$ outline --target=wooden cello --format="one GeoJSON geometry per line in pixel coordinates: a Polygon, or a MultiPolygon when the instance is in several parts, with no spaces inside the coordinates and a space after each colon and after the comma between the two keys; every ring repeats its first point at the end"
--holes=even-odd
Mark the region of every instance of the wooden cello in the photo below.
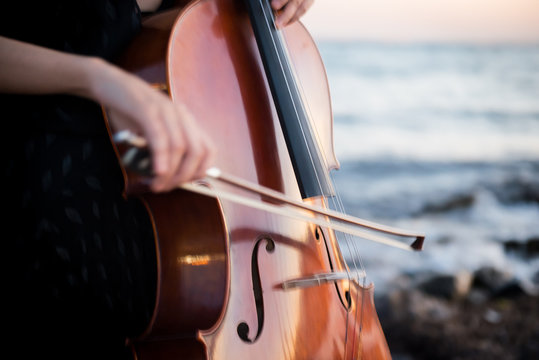
{"type": "MultiPolygon", "coordinates": [[[[142,193],[142,198],[153,221],[158,255],[158,288],[153,318],[145,333],[130,342],[137,359],[327,359],[390,358],[389,350],[374,308],[372,286],[362,286],[359,271],[351,272],[345,262],[334,232],[330,228],[317,225],[308,207],[325,209],[326,198],[334,192],[328,173],[339,165],[333,152],[331,105],[325,71],[314,42],[301,24],[297,23],[280,32],[274,28],[271,8],[266,1],[196,0],[184,7],[159,14],[146,19],[141,33],[119,61],[121,65],[169,94],[173,100],[184,103],[217,145],[219,150],[216,164],[222,171],[306,205],[300,212],[311,222],[284,216],[243,205],[220,196],[210,197],[182,189],[165,194],[142,193]]],[[[251,201],[276,205],[278,198],[254,192],[247,193],[228,182],[203,182],[198,185],[218,192],[240,194],[251,201]]],[[[126,176],[128,192],[139,193],[138,178],[126,176]]]]}

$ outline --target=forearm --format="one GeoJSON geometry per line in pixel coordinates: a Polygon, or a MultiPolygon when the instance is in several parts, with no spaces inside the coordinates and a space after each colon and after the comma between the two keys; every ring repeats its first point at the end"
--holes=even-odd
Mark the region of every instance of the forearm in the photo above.
{"type": "Polygon", "coordinates": [[[105,66],[105,62],[99,59],[65,53],[3,37],[0,37],[0,92],[7,93],[30,94],[69,94],[76,95],[97,100],[93,85],[95,76],[105,66]]]}

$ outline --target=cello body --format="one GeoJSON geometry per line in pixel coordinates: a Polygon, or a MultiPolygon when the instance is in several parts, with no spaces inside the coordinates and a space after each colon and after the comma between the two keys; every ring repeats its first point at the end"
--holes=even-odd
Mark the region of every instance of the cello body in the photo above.
{"type": "MultiPolygon", "coordinates": [[[[287,281],[311,277],[316,274],[347,271],[335,234],[331,230],[301,221],[256,210],[227,201],[179,190],[164,194],[140,193],[135,181],[126,175],[127,191],[141,197],[153,222],[158,256],[158,288],[152,321],[141,337],[129,340],[137,359],[390,359],[388,347],[374,308],[372,285],[365,287],[353,279],[288,289],[283,286],[287,281]]],[[[180,9],[174,9],[145,19],[142,31],[118,62],[122,67],[168,93],[173,100],[184,103],[217,146],[218,152],[215,165],[226,172],[280,192],[295,200],[302,198],[248,15],[241,1],[225,0],[197,0],[180,9]]],[[[313,122],[319,133],[318,142],[329,169],[339,167],[332,149],[332,117],[328,86],[322,61],[309,34],[299,22],[283,29],[298,80],[302,85],[302,96],[309,107],[313,122]]],[[[325,206],[322,198],[313,197],[304,200],[314,205],[325,206]]],[[[226,185],[206,184],[231,192],[240,191],[226,185]]]]}

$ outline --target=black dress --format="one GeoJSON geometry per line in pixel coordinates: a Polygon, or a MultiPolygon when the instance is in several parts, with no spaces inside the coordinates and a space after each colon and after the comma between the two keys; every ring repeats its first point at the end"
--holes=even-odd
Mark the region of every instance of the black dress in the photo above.
{"type": "MultiPolygon", "coordinates": [[[[3,317],[8,330],[7,351],[13,350],[17,358],[28,358],[36,353],[48,358],[92,359],[121,358],[126,354],[124,345],[126,337],[138,335],[145,327],[153,310],[156,287],[156,263],[152,229],[146,212],[139,200],[123,198],[123,178],[111,145],[99,104],[68,95],[32,96],[0,94],[0,105],[3,110],[4,142],[2,140],[4,205],[10,211],[4,218],[4,264],[8,265],[4,290],[8,300],[3,317]]],[[[21,1],[14,0],[2,5],[0,19],[0,35],[67,52],[101,57],[110,61],[119,54],[140,28],[141,13],[134,0],[55,0],[21,1]]]]}

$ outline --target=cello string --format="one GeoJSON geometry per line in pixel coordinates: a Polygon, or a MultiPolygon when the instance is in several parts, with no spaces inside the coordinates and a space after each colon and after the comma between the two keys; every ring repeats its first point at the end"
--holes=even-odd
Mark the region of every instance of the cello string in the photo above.
{"type": "MultiPolygon", "coordinates": [[[[341,213],[346,214],[346,211],[344,211],[344,207],[342,204],[342,200],[339,194],[339,191],[335,191],[336,196],[328,199],[334,204],[333,208],[338,209],[341,213]]],[[[297,71],[293,62],[290,62],[292,68],[294,69],[293,73],[296,79],[296,84],[298,84],[302,94],[305,94],[305,91],[303,87],[303,83],[299,79],[297,75],[297,71]]],[[[313,133],[314,134],[319,144],[322,144],[319,133],[314,123],[311,120],[313,133]]],[[[356,270],[359,268],[356,262],[356,258],[360,263],[359,267],[364,271],[364,268],[362,264],[361,258],[356,256],[351,256],[353,262],[356,270]]],[[[313,118],[312,113],[309,102],[304,102],[307,107],[307,111],[311,119],[313,118]]],[[[329,168],[327,159],[323,154],[322,158],[327,168],[329,168]]],[[[332,185],[335,186],[335,182],[332,180],[332,185]]],[[[333,180],[333,176],[330,172],[330,175],[333,180]]],[[[285,43],[287,41],[285,37],[284,39],[285,43]]],[[[285,51],[288,49],[285,47],[285,51]]],[[[358,252],[357,250],[354,252],[358,252]]],[[[305,96],[302,97],[306,98],[305,96]]]]}
{"type": "MultiPolygon", "coordinates": [[[[273,11],[269,11],[272,15],[268,16],[263,5],[262,0],[258,0],[260,5],[263,10],[264,17],[266,21],[266,25],[271,36],[273,44],[282,72],[285,73],[284,67],[286,64],[290,74],[294,74],[297,80],[296,72],[292,70],[294,64],[289,61],[290,56],[285,57],[285,59],[281,59],[277,50],[277,41],[274,39],[271,24],[276,30],[276,34],[280,37],[280,43],[286,42],[286,38],[283,37],[282,32],[276,29],[274,21],[273,11]],[[272,20],[271,23],[268,19],[270,16],[272,20]]],[[[291,84],[289,83],[287,78],[285,77],[288,92],[293,103],[297,118],[299,119],[298,105],[293,101],[294,97],[292,95],[291,85],[295,85],[296,93],[301,93],[297,87],[298,82],[302,86],[301,82],[296,81],[291,84]]],[[[305,130],[302,123],[299,122],[305,144],[307,144],[305,130]]],[[[312,165],[314,165],[313,155],[310,148],[306,145],[312,165]]],[[[319,189],[322,189],[321,181],[315,171],[319,189]]],[[[282,46],[281,49],[285,54],[289,54],[286,46],[282,46]]],[[[322,155],[318,157],[323,160],[327,168],[327,159],[322,155]]],[[[302,102],[299,105],[305,114],[307,114],[302,102]]],[[[320,144],[318,132],[313,133],[320,144]]],[[[307,122],[306,126],[309,127],[310,133],[313,134],[312,127],[311,128],[307,122]]],[[[308,113],[311,113],[310,107],[308,113]]],[[[342,204],[341,200],[338,204],[342,204]]],[[[340,210],[342,210],[342,206],[340,206],[340,210]]],[[[311,114],[310,118],[313,118],[311,114]]]]}
{"type": "MultiPolygon", "coordinates": [[[[357,245],[350,235],[345,233],[341,233],[344,238],[354,267],[353,272],[357,275],[354,281],[359,284],[359,280],[358,262],[361,269],[361,273],[363,274],[363,280],[365,280],[366,275],[357,245]]],[[[352,333],[350,337],[351,343],[352,353],[355,353],[356,341],[357,338],[356,331],[359,321],[360,330],[363,317],[363,313],[362,311],[358,313],[358,304],[360,303],[359,294],[359,288],[356,292],[355,301],[355,313],[353,317],[353,324],[352,333]]],[[[341,198],[338,196],[331,200],[338,209],[344,212],[344,206],[341,198]]],[[[350,302],[352,301],[353,282],[349,286],[350,302]]],[[[361,336],[361,329],[358,335],[361,336]]]]}
{"type": "MultiPolygon", "coordinates": [[[[357,272],[357,262],[358,260],[360,265],[363,273],[363,288],[357,287],[356,291],[355,304],[355,312],[353,332],[352,341],[352,353],[355,353],[357,335],[356,337],[357,322],[359,321],[359,337],[362,333],[363,323],[363,304],[364,298],[361,293],[362,289],[365,288],[366,274],[360,252],[355,241],[351,241],[351,236],[348,234],[344,234],[349,244],[351,242],[354,252],[354,263],[356,274],[357,272]],[[358,304],[361,304],[361,310],[358,315],[358,304]]],[[[336,200],[339,201],[339,206],[344,210],[344,206],[340,197],[336,200]]],[[[356,283],[359,284],[360,279],[356,277],[356,283]]]]}
{"type": "MultiPolygon", "coordinates": [[[[334,204],[333,209],[337,210],[343,214],[346,214],[341,198],[338,191],[335,191],[335,197],[326,198],[334,204]]],[[[305,94],[302,82],[298,80],[297,72],[295,69],[294,63],[289,61],[289,67],[294,70],[290,72],[295,75],[296,81],[296,85],[300,84],[298,90],[301,89],[300,93],[305,94]]],[[[363,262],[361,261],[361,257],[350,254],[356,270],[359,268],[364,272],[363,262]],[[356,262],[357,261],[359,262],[359,267],[356,262]]],[[[317,140],[318,143],[321,144],[319,133],[316,127],[312,121],[312,126],[311,131],[317,140]]],[[[307,109],[303,108],[312,120],[312,111],[308,102],[302,105],[306,105],[307,109]]],[[[329,168],[327,159],[322,152],[321,158],[326,166],[326,168],[329,168]]],[[[332,179],[332,186],[336,187],[335,183],[333,180],[333,174],[329,173],[332,179]]],[[[287,42],[286,38],[279,34],[284,42],[287,42]]],[[[284,51],[287,52],[288,47],[284,47],[284,51]]],[[[354,252],[358,252],[357,250],[354,252]]]]}
{"type": "MultiPolygon", "coordinates": [[[[356,242],[352,240],[350,234],[344,234],[345,247],[349,255],[349,261],[344,263],[348,270],[347,263],[351,261],[354,266],[354,272],[358,276],[354,279],[359,285],[359,273],[358,268],[361,269],[361,273],[365,274],[364,266],[356,242]]],[[[333,203],[333,209],[338,209],[340,212],[345,214],[344,207],[342,200],[336,188],[335,189],[335,196],[327,199],[333,203]]],[[[294,71],[292,72],[296,79],[296,84],[298,84],[302,94],[304,95],[305,91],[302,84],[297,75],[297,71],[294,66],[294,63],[289,61],[294,71]]],[[[319,133],[314,123],[311,120],[313,133],[315,136],[319,144],[321,144],[319,133]]],[[[360,294],[358,290],[356,293],[356,315],[354,318],[354,324],[357,322],[358,317],[357,312],[357,306],[360,294]]],[[[306,110],[312,120],[312,111],[308,102],[305,103],[307,108],[306,110]]],[[[326,157],[322,153],[322,158],[327,168],[329,168],[326,157]]],[[[333,180],[333,175],[330,173],[332,180],[332,184],[335,188],[335,183],[333,180]]],[[[363,276],[363,284],[365,284],[365,279],[363,276]]],[[[356,324],[354,326],[354,333],[356,328],[356,324]]],[[[288,47],[284,47],[286,52],[288,47]]],[[[360,324],[360,329],[362,328],[362,324],[360,324]]],[[[353,336],[354,341],[355,343],[355,336],[353,336]]],[[[283,39],[286,43],[286,38],[283,39]]],[[[303,96],[304,100],[307,97],[303,96]]],[[[348,331],[348,326],[345,327],[348,331]]],[[[281,38],[284,37],[280,34],[281,38]]],[[[345,348],[345,354],[346,352],[346,346],[345,348]]],[[[350,282],[349,287],[350,289],[350,282]]]]}
{"type": "MultiPolygon", "coordinates": [[[[284,67],[287,63],[289,72],[293,74],[297,80],[297,77],[291,70],[290,61],[287,59],[282,60],[278,51],[277,50],[277,43],[273,36],[273,33],[269,24],[267,14],[263,11],[266,22],[266,26],[268,26],[268,30],[271,37],[276,54],[282,71],[284,72],[284,67]]],[[[295,111],[305,144],[307,144],[305,130],[302,123],[299,119],[298,104],[296,104],[292,95],[291,85],[285,75],[284,77],[287,87],[288,91],[294,107],[294,111],[295,111]]],[[[357,259],[359,259],[361,268],[364,273],[363,265],[357,248],[358,247],[354,247],[355,256],[352,257],[356,271],[358,267],[357,264],[357,259]]],[[[313,154],[311,153],[311,149],[307,146],[308,153],[312,164],[314,166],[313,154]]],[[[343,209],[342,201],[337,195],[337,208],[343,209]]],[[[322,188],[319,176],[315,171],[316,180],[320,189],[322,188]]],[[[357,321],[357,309],[358,299],[356,299],[356,315],[354,319],[354,323],[358,322],[357,321]]],[[[327,168],[327,160],[323,155],[318,157],[323,160],[327,168]]],[[[282,43],[282,34],[277,29],[276,33],[281,39],[281,45],[282,43]]],[[[301,106],[304,114],[307,114],[304,108],[300,102],[299,106],[301,106]]],[[[348,236],[347,238],[348,248],[350,253],[350,248],[349,244],[350,240],[348,236]]],[[[285,56],[287,53],[287,49],[288,48],[284,47],[280,49],[285,51],[285,56]]],[[[350,280],[349,270],[345,262],[345,266],[348,274],[350,280]]],[[[312,129],[307,122],[306,125],[308,127],[307,131],[312,130],[312,129]]],[[[346,344],[347,340],[347,336],[344,344],[346,353],[347,348],[346,344]]],[[[320,144],[318,133],[316,131],[316,138],[320,144]]],[[[348,320],[345,327],[347,333],[348,330],[348,320]]],[[[258,0],[263,10],[264,7],[260,0],[258,0]]],[[[299,89],[296,87],[295,89],[299,95],[299,89]]],[[[353,279],[359,284],[359,279],[353,279]]],[[[297,81],[292,84],[293,85],[297,85],[297,81]]],[[[359,292],[357,292],[357,296],[359,299],[359,292]]],[[[356,325],[354,325],[354,333],[356,328],[356,325]]],[[[348,310],[346,316],[348,319],[348,310]]],[[[271,12],[272,16],[273,14],[272,10],[271,12]]],[[[313,134],[312,131],[309,133],[313,134]]],[[[310,118],[312,119],[312,114],[310,118]]],[[[310,113],[310,107],[309,110],[310,113]]]]}
{"type": "MultiPolygon", "coordinates": [[[[283,52],[289,56],[284,58],[285,62],[288,67],[290,73],[293,74],[296,80],[292,85],[296,85],[296,91],[300,94],[305,94],[302,83],[298,81],[297,72],[298,71],[293,71],[294,67],[294,63],[289,60],[290,58],[287,46],[282,47],[283,52]],[[298,83],[302,91],[300,91],[298,87],[297,88],[298,83]]],[[[309,125],[307,122],[308,129],[311,134],[314,134],[319,144],[321,143],[320,140],[320,136],[319,136],[317,131],[316,130],[316,126],[315,128],[314,126],[315,132],[312,131],[313,127],[309,127],[309,125]]],[[[303,103],[298,104],[302,109],[305,114],[311,114],[311,115],[308,116],[312,119],[312,112],[310,109],[308,102],[307,104],[308,110],[306,110],[303,103]]],[[[285,43],[287,42],[280,31],[277,31],[277,34],[280,38],[280,43],[285,43]]],[[[321,159],[322,159],[327,168],[328,168],[327,164],[328,164],[326,157],[322,155],[317,157],[321,159]]],[[[322,189],[321,183],[319,178],[317,176],[317,181],[320,189],[322,189]]],[[[310,150],[308,147],[310,158],[311,156],[311,163],[315,164],[314,163],[312,159],[312,153],[311,155],[310,150]]],[[[302,130],[303,134],[305,131],[300,121],[300,126],[302,130]]],[[[280,60],[282,69],[284,67],[283,63],[284,62],[280,60]]],[[[357,264],[355,264],[356,269],[358,268],[357,264]]],[[[295,108],[298,105],[294,103],[295,108]]],[[[354,259],[356,258],[352,256],[350,256],[354,259]]],[[[273,43],[276,43],[275,39],[273,43]]],[[[295,113],[298,113],[297,109],[295,113]]],[[[340,209],[342,213],[342,208],[340,208],[340,209]]],[[[305,98],[305,96],[302,97],[305,98]]],[[[334,185],[333,183],[332,186],[334,185]]]]}
{"type": "MultiPolygon", "coordinates": [[[[348,332],[348,328],[350,312],[346,310],[345,323],[345,338],[343,346],[344,357],[347,358],[348,339],[350,338],[348,332]]],[[[289,61],[294,76],[296,80],[296,84],[299,84],[299,89],[304,99],[306,99],[305,92],[303,84],[299,79],[294,63],[289,61]]],[[[355,257],[351,254],[350,239],[349,237],[345,237],[345,247],[350,255],[354,262],[355,267],[356,271],[358,267],[355,261],[355,257]]],[[[348,288],[350,289],[352,280],[350,274],[349,268],[345,262],[344,264],[348,279],[348,288]]],[[[308,115],[310,119],[313,119],[312,112],[309,102],[304,102],[307,108],[306,110],[308,115]]],[[[316,127],[311,121],[318,144],[322,143],[316,127]]],[[[329,169],[328,162],[325,156],[322,156],[321,159],[322,159],[326,169],[329,169]]],[[[334,201],[333,197],[329,198],[324,196],[324,203],[328,206],[327,200],[334,201]]],[[[353,318],[354,328],[357,321],[357,316],[353,318]]],[[[339,207],[342,211],[342,206],[334,206],[333,209],[338,209],[339,207]]],[[[350,299],[346,298],[346,303],[349,303],[350,299]]],[[[336,236],[335,241],[339,240],[336,236]]],[[[285,37],[284,39],[285,43],[287,41],[285,37]]],[[[338,191],[335,191],[335,194],[338,194],[338,191]]],[[[289,47],[285,47],[285,50],[289,47]]],[[[333,183],[332,186],[335,188],[333,183]]]]}
{"type": "MultiPolygon", "coordinates": [[[[311,148],[307,146],[306,136],[305,130],[302,123],[299,119],[298,104],[294,101],[295,97],[292,96],[291,89],[291,85],[288,81],[288,78],[285,76],[284,78],[287,85],[287,89],[290,97],[292,101],[296,115],[297,120],[302,133],[304,143],[308,153],[311,164],[315,169],[313,155],[311,152],[311,148]]],[[[284,66],[288,63],[288,69],[290,73],[290,67],[288,59],[285,58],[283,62],[278,51],[275,51],[276,56],[277,55],[281,69],[284,73],[284,66]]],[[[316,181],[320,190],[322,190],[321,181],[318,175],[315,170],[316,181]]],[[[346,358],[347,326],[345,326],[345,341],[343,345],[344,347],[345,358],[346,358]]],[[[276,49],[276,41],[273,36],[273,33],[269,27],[269,32],[274,45],[274,49],[276,49]]],[[[272,23],[275,29],[273,11],[270,11],[272,18],[272,23]]],[[[276,30],[276,34],[282,39],[281,31],[276,30]]],[[[266,24],[268,27],[270,26],[268,22],[266,14],[265,13],[266,24]]],[[[346,319],[348,319],[348,310],[346,313],[346,319]]],[[[287,49],[285,46],[285,56],[287,53],[287,49]]],[[[304,115],[306,109],[302,108],[304,115]]],[[[321,195],[324,192],[320,191],[321,195]]],[[[350,276],[348,273],[348,279],[350,276]]],[[[283,44],[282,40],[280,43],[283,44]]],[[[300,101],[300,106],[302,104],[300,101]]],[[[296,89],[297,92],[297,86],[296,89]]]]}
{"type": "MultiPolygon", "coordinates": [[[[346,334],[345,338],[344,349],[345,355],[346,353],[348,335],[347,337],[348,327],[348,320],[346,320],[345,329],[346,334]]],[[[305,137],[305,131],[300,121],[299,123],[300,127],[303,134],[304,139],[305,137]]],[[[356,261],[357,257],[358,256],[353,256],[352,258],[354,262],[355,267],[357,270],[357,265],[356,261]]],[[[349,270],[345,263],[345,265],[348,274],[349,282],[349,289],[350,287],[350,279],[349,270]]],[[[281,67],[283,69],[283,65],[278,52],[275,53],[278,55],[281,67]]],[[[309,156],[311,157],[311,163],[313,163],[312,155],[309,148],[307,148],[309,152],[309,156]]],[[[347,236],[347,241],[348,245],[347,246],[350,253],[350,248],[349,244],[350,240],[347,236]]],[[[317,179],[320,190],[321,188],[320,179],[319,179],[317,175],[317,179]]],[[[326,169],[327,167],[327,161],[322,155],[322,158],[326,165],[326,169]]],[[[357,322],[357,313],[356,311],[356,316],[354,319],[354,324],[357,322]]],[[[282,39],[282,36],[279,31],[277,33],[282,39]]],[[[317,139],[320,144],[318,133],[317,134],[317,139]]],[[[346,319],[348,319],[348,316],[349,312],[347,311],[346,319]]],[[[275,41],[273,38],[273,34],[272,36],[272,40],[275,45],[275,41]]],[[[296,114],[299,112],[295,107],[296,114]]],[[[290,86],[287,80],[287,86],[291,87],[290,86]]],[[[356,325],[354,325],[354,332],[355,332],[356,325]]],[[[294,107],[298,106],[294,102],[294,107]]],[[[356,255],[357,255],[357,247],[356,249],[356,255]]],[[[356,307],[357,305],[357,298],[356,300],[356,307]]],[[[290,65],[288,61],[289,67],[290,70],[290,65]]],[[[338,203],[342,205],[342,202],[338,203]]],[[[289,90],[288,88],[289,92],[290,94],[290,88],[289,90]]],[[[291,97],[293,101],[293,99],[295,98],[291,97]]],[[[311,118],[312,120],[312,116],[311,114],[311,118]]],[[[304,107],[303,110],[305,111],[304,107]]],[[[270,33],[271,35],[271,30],[270,33]]],[[[285,49],[286,51],[286,46],[285,49]]],[[[309,125],[308,123],[307,126],[309,125]]],[[[361,266],[362,268],[362,263],[361,266]]]]}
{"type": "MultiPolygon", "coordinates": [[[[335,191],[335,196],[329,199],[336,205],[332,209],[336,209],[345,215],[344,207],[338,191],[335,191]]],[[[354,263],[355,269],[361,268],[364,273],[364,268],[362,264],[361,258],[353,254],[348,245],[348,252],[350,253],[350,257],[354,263]],[[357,261],[359,261],[359,267],[357,263],[357,261]]],[[[303,94],[305,93],[302,82],[298,81],[297,72],[293,62],[288,61],[290,69],[295,69],[291,73],[295,74],[296,81],[296,85],[300,84],[299,85],[298,91],[303,94]]],[[[311,128],[311,132],[315,137],[318,143],[321,144],[319,133],[313,123],[311,128]]],[[[307,109],[303,108],[312,120],[312,111],[308,102],[306,102],[307,109]]],[[[326,168],[329,168],[327,159],[322,153],[320,158],[321,158],[326,166],[326,168]]],[[[288,41],[280,34],[279,34],[284,42],[288,41]]],[[[288,47],[284,47],[284,51],[288,53],[287,48],[288,47]]],[[[335,183],[333,180],[331,185],[335,187],[335,183]]],[[[333,178],[332,174],[329,175],[333,178]]],[[[346,242],[349,242],[348,238],[346,242]]]]}
{"type": "MultiPolygon", "coordinates": [[[[303,89],[301,81],[297,81],[297,71],[293,70],[294,64],[289,60],[290,58],[287,46],[283,46],[282,49],[286,56],[284,61],[280,58],[278,50],[276,53],[279,60],[282,71],[284,72],[285,64],[288,67],[289,73],[293,74],[296,80],[293,83],[298,94],[305,94],[305,91],[300,91],[297,86],[298,82],[302,90],[303,89]]],[[[287,84],[289,93],[293,102],[297,117],[299,120],[299,113],[297,109],[298,105],[293,100],[292,93],[290,89],[290,85],[285,76],[285,80],[287,84]]],[[[270,24],[266,16],[266,23],[269,29],[275,50],[277,46],[277,41],[273,38],[273,34],[271,30],[270,24]]],[[[301,102],[299,105],[302,109],[304,114],[311,114],[309,116],[312,120],[312,113],[307,102],[308,112],[305,108],[301,102]]],[[[281,31],[277,30],[276,33],[280,39],[280,43],[287,43],[286,38],[284,38],[281,31]]],[[[318,158],[322,159],[328,169],[327,163],[328,165],[327,159],[322,155],[318,154],[318,158]]],[[[311,154],[311,150],[307,145],[308,152],[311,159],[311,163],[314,166],[313,154],[311,154]]],[[[306,137],[304,128],[301,122],[299,122],[300,127],[304,138],[306,137]]],[[[317,177],[316,179],[318,183],[319,189],[322,189],[321,181],[315,171],[317,177]]],[[[317,131],[315,131],[314,135],[320,145],[320,138],[317,131]]],[[[307,123],[308,131],[313,135],[313,127],[309,127],[309,123],[307,123]]],[[[261,0],[259,0],[260,5],[264,10],[261,0]]],[[[351,256],[355,263],[356,256],[351,256]]],[[[358,268],[357,264],[355,264],[355,268],[358,268]]],[[[348,267],[346,268],[347,272],[349,272],[348,267]]],[[[342,206],[340,209],[342,213],[342,206]]],[[[272,21],[274,18],[272,16],[272,21]]],[[[348,245],[348,250],[350,247],[348,245]]],[[[272,22],[274,25],[274,21],[272,22]]],[[[305,98],[305,96],[302,97],[305,98]]]]}

